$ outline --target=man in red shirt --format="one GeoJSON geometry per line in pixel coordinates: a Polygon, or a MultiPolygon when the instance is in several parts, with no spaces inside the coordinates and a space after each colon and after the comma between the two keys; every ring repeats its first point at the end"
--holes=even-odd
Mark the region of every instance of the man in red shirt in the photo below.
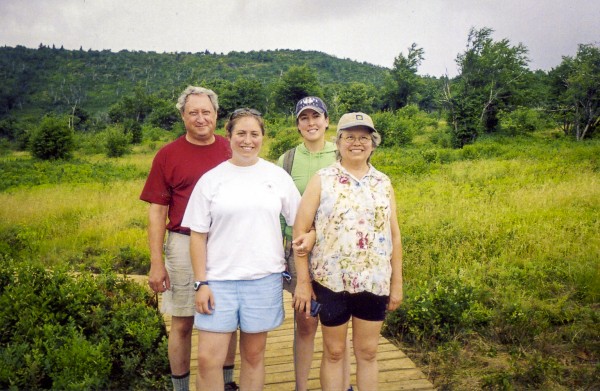
{"type": "MultiPolygon", "coordinates": [[[[174,390],[189,390],[191,340],[195,310],[194,280],[189,251],[190,229],[181,227],[181,222],[190,196],[196,183],[203,174],[231,157],[231,150],[228,142],[224,137],[214,134],[217,122],[218,96],[211,90],[199,87],[189,86],[183,91],[176,105],[181,114],[186,130],[184,135],[160,149],[153,160],[152,167],[140,197],[144,201],[150,203],[148,232],[151,262],[149,277],[149,286],[155,292],[162,292],[162,312],[172,315],[171,330],[169,336],[168,351],[174,390]]],[[[237,387],[233,381],[233,367],[237,338],[233,332],[224,372],[225,390],[236,390],[237,387]]]]}

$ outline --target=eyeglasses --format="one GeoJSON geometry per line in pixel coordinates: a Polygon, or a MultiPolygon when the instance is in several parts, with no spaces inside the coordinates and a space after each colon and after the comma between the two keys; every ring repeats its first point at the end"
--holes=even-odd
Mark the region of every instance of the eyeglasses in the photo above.
{"type": "Polygon", "coordinates": [[[348,136],[343,136],[342,138],[346,143],[350,144],[354,144],[357,139],[362,145],[370,144],[368,143],[372,142],[372,138],[368,136],[362,136],[358,137],[358,138],[352,135],[346,135],[348,136]]]}
{"type": "Polygon", "coordinates": [[[254,109],[248,108],[239,108],[241,109],[236,109],[230,116],[230,120],[237,118],[237,117],[250,114],[256,116],[261,117],[262,115],[260,112],[254,109]]]}

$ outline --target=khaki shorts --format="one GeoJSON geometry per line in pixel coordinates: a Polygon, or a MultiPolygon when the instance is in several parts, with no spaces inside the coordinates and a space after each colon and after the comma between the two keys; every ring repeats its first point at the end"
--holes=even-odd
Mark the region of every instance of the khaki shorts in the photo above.
{"type": "Polygon", "coordinates": [[[190,317],[195,315],[195,292],[193,288],[193,272],[190,255],[190,236],[172,232],[169,231],[165,247],[165,266],[170,279],[171,288],[162,294],[162,299],[161,312],[174,316],[185,317],[190,317]]]}

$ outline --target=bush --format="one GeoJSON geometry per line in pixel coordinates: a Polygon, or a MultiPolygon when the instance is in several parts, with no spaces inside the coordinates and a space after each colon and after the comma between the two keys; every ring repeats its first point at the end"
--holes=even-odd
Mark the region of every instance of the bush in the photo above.
{"type": "Polygon", "coordinates": [[[521,133],[531,132],[543,129],[547,126],[541,115],[539,110],[525,107],[518,107],[518,108],[510,112],[501,111],[498,116],[499,117],[501,129],[511,135],[515,135],[521,133]]]}
{"type": "Polygon", "coordinates": [[[39,127],[32,132],[30,139],[30,149],[33,156],[43,160],[70,159],[74,147],[74,136],[72,131],[68,126],[68,120],[65,118],[60,118],[52,115],[48,115],[43,118],[39,127]]]}
{"type": "Polygon", "coordinates": [[[140,123],[134,120],[130,119],[126,119],[123,124],[124,128],[124,132],[129,138],[131,144],[140,144],[143,139],[142,127],[140,123]]]}
{"type": "Polygon", "coordinates": [[[426,345],[449,341],[455,338],[462,332],[466,332],[475,324],[486,324],[490,318],[489,314],[479,309],[475,289],[459,279],[450,279],[421,284],[408,291],[402,306],[388,316],[385,323],[385,334],[405,338],[410,341],[420,342],[426,345]]]}
{"type": "Polygon", "coordinates": [[[100,154],[105,152],[105,132],[76,132],[75,135],[75,141],[76,147],[78,151],[84,154],[100,154]]]}
{"type": "Polygon", "coordinates": [[[278,132],[276,137],[271,142],[269,151],[267,157],[271,160],[275,160],[279,158],[284,152],[300,143],[300,137],[296,128],[287,128],[289,129],[284,129],[278,132]]]}
{"type": "Polygon", "coordinates": [[[162,139],[171,139],[173,135],[169,133],[163,129],[149,125],[144,125],[142,128],[143,139],[152,142],[156,142],[162,139]]]}
{"type": "Polygon", "coordinates": [[[425,112],[419,110],[417,106],[413,105],[409,105],[400,109],[394,113],[389,111],[376,113],[372,116],[376,129],[382,134],[382,146],[390,147],[406,145],[412,142],[413,136],[428,126],[432,126],[437,127],[437,121],[429,118],[425,112]]]}
{"type": "Polygon", "coordinates": [[[72,275],[65,269],[50,271],[39,265],[2,258],[3,266],[0,270],[0,389],[144,389],[169,390],[170,386],[166,332],[163,318],[154,307],[156,302],[149,292],[135,282],[123,280],[110,273],[103,273],[95,277],[88,274],[72,275]]]}
{"type": "Polygon", "coordinates": [[[107,128],[106,133],[106,139],[105,143],[106,153],[107,157],[120,157],[124,155],[130,151],[130,137],[126,134],[121,126],[115,125],[107,128]]]}

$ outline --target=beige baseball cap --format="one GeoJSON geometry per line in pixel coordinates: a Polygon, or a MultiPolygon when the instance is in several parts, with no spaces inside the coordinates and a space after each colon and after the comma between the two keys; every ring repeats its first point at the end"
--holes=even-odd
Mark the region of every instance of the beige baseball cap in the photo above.
{"type": "Polygon", "coordinates": [[[378,132],[375,128],[372,120],[370,116],[364,113],[360,112],[351,112],[343,115],[339,120],[337,127],[338,132],[346,129],[363,126],[369,129],[373,132],[378,132]]]}

